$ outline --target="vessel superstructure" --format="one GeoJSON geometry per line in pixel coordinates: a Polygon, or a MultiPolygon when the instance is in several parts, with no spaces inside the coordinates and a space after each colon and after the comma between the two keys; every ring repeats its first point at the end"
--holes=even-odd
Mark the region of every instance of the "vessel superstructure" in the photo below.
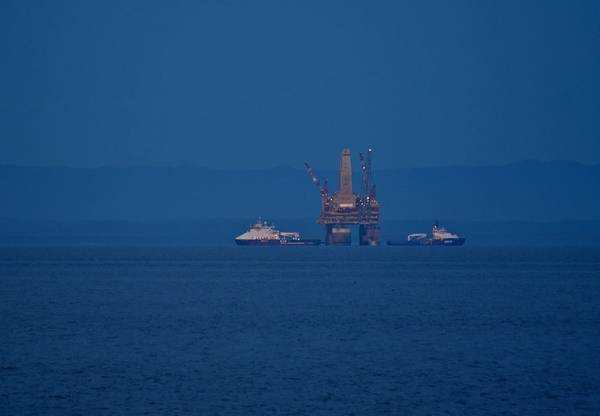
{"type": "Polygon", "coordinates": [[[293,246],[312,245],[318,245],[322,242],[317,239],[302,239],[299,232],[285,232],[277,230],[273,224],[259,219],[259,220],[244,233],[235,238],[236,245],[256,245],[260,246],[279,245],[293,246]]]}
{"type": "Polygon", "coordinates": [[[432,229],[432,245],[463,245],[465,241],[465,238],[459,237],[457,234],[451,233],[445,228],[439,225],[437,220],[432,229]]]}
{"type": "Polygon", "coordinates": [[[445,227],[442,226],[436,221],[433,227],[431,236],[429,236],[425,233],[417,233],[409,234],[405,241],[392,240],[387,242],[388,245],[397,246],[454,246],[460,246],[465,243],[466,239],[448,231],[445,227]]]}

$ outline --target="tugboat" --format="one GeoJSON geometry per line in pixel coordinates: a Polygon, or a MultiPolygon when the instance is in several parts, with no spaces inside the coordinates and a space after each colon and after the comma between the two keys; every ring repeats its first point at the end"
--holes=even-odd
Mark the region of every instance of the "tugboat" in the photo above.
{"type": "Polygon", "coordinates": [[[409,234],[406,241],[387,241],[387,245],[396,246],[430,246],[434,245],[451,246],[461,246],[465,243],[466,239],[455,234],[448,232],[444,227],[440,226],[438,221],[436,221],[432,229],[432,233],[431,237],[424,233],[409,234]]]}
{"type": "Polygon", "coordinates": [[[276,229],[274,225],[259,219],[250,229],[236,238],[235,241],[237,245],[252,246],[315,246],[321,244],[321,240],[317,239],[301,239],[299,232],[283,232],[276,229]]]}

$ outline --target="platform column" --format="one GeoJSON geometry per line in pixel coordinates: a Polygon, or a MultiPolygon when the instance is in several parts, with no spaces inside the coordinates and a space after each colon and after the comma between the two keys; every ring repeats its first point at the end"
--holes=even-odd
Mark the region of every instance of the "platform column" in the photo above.
{"type": "Polygon", "coordinates": [[[363,246],[374,246],[379,245],[380,241],[380,230],[378,225],[370,224],[369,225],[365,224],[361,224],[359,227],[359,244],[363,246]]]}
{"type": "Polygon", "coordinates": [[[351,245],[351,228],[344,224],[327,224],[325,228],[326,228],[326,232],[325,241],[326,245],[330,245],[345,246],[351,245]]]}

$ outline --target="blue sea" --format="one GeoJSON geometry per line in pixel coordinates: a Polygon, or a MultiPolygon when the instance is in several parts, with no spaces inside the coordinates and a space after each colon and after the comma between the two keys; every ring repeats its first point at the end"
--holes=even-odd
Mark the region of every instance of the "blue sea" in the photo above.
{"type": "Polygon", "coordinates": [[[357,415],[378,414],[415,415],[600,415],[600,249],[509,247],[344,247],[141,247],[105,246],[49,247],[0,247],[0,414],[5,415],[357,415]]]}

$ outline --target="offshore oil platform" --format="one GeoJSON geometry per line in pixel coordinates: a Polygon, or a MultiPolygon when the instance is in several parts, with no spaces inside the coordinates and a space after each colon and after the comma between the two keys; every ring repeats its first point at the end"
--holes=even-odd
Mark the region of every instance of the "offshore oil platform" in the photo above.
{"type": "Polygon", "coordinates": [[[329,193],[327,181],[320,182],[308,163],[305,163],[305,167],[313,182],[319,188],[321,203],[320,215],[317,222],[325,226],[325,245],[351,245],[352,235],[351,226],[359,225],[359,245],[379,245],[380,239],[380,209],[376,196],[372,170],[372,149],[368,150],[366,157],[359,153],[362,178],[362,188],[360,194],[354,194],[352,184],[351,152],[347,148],[342,150],[340,158],[339,177],[339,192],[329,193]]]}

